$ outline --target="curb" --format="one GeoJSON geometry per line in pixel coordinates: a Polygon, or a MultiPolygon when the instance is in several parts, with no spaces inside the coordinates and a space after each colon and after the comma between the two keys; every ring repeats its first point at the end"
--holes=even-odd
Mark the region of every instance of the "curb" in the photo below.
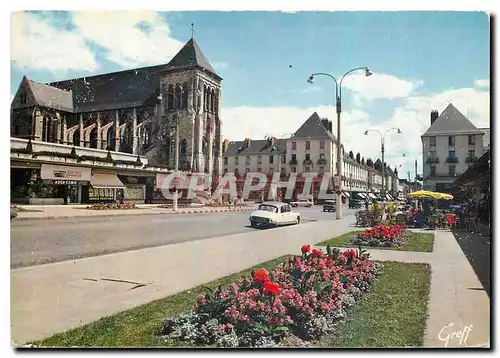
{"type": "Polygon", "coordinates": [[[136,216],[159,215],[169,215],[190,214],[205,213],[228,212],[238,212],[253,211],[256,209],[250,208],[240,208],[242,209],[227,210],[229,209],[213,210],[196,210],[169,212],[158,212],[142,213],[138,213],[122,215],[111,215],[102,213],[98,214],[75,216],[70,216],[66,215],[58,216],[36,217],[19,217],[12,219],[17,221],[22,220],[50,220],[57,219],[80,218],[105,217],[111,217],[136,216]]]}

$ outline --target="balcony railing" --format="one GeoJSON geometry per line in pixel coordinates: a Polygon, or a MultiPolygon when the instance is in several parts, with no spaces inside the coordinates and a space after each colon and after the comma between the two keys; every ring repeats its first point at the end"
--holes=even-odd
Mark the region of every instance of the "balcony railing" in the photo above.
{"type": "Polygon", "coordinates": [[[305,159],[303,162],[303,164],[308,165],[312,165],[312,160],[310,159],[305,159]]]}
{"type": "Polygon", "coordinates": [[[467,156],[465,162],[467,163],[471,163],[477,161],[478,158],[474,156],[467,156]]]}
{"type": "Polygon", "coordinates": [[[296,159],[295,160],[293,159],[289,161],[289,164],[292,165],[297,165],[298,163],[296,159]]]}
{"type": "Polygon", "coordinates": [[[437,157],[429,157],[426,162],[429,163],[439,163],[439,158],[437,157]]]}
{"type": "Polygon", "coordinates": [[[459,159],[458,161],[458,157],[454,156],[449,156],[448,158],[447,156],[446,163],[458,163],[459,159]]]}
{"type": "Polygon", "coordinates": [[[324,158],[320,158],[319,160],[318,158],[317,164],[324,165],[326,164],[326,159],[324,158]]]}

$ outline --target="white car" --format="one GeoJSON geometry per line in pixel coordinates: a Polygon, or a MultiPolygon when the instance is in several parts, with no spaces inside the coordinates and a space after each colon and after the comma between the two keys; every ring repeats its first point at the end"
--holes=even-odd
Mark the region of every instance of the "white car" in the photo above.
{"type": "Polygon", "coordinates": [[[301,220],[301,213],[292,212],[291,207],[289,204],[278,202],[265,202],[259,205],[258,210],[253,212],[250,217],[251,227],[274,227],[284,225],[299,224],[301,220]]]}
{"type": "Polygon", "coordinates": [[[293,207],[300,207],[298,206],[306,207],[310,207],[314,204],[313,203],[311,200],[307,199],[299,199],[299,200],[291,202],[290,205],[293,207]]]}

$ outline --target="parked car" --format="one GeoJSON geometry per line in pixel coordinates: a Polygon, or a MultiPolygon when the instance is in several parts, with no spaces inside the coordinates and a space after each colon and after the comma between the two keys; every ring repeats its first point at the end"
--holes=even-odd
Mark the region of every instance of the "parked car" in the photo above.
{"type": "Polygon", "coordinates": [[[290,202],[290,205],[293,207],[300,207],[298,206],[306,207],[310,207],[313,205],[313,201],[308,199],[298,199],[300,200],[290,202]]]}
{"type": "Polygon", "coordinates": [[[323,211],[326,212],[335,212],[336,210],[336,200],[325,200],[324,204],[323,205],[323,211]]]}
{"type": "Polygon", "coordinates": [[[293,224],[299,224],[301,220],[301,213],[293,212],[289,204],[278,202],[266,202],[259,205],[258,209],[251,214],[249,219],[250,221],[251,227],[274,227],[293,224]]]}

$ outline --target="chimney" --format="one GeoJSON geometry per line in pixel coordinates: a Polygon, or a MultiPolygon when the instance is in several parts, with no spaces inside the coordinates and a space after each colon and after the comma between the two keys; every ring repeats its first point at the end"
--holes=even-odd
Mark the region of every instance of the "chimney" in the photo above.
{"type": "Polygon", "coordinates": [[[328,119],[324,118],[320,120],[322,121],[321,122],[324,127],[327,131],[329,130],[329,126],[328,122],[329,123],[328,119]]]}
{"type": "Polygon", "coordinates": [[[329,121],[328,124],[328,129],[330,133],[334,133],[332,131],[332,121],[329,121]]]}
{"type": "Polygon", "coordinates": [[[226,152],[228,148],[230,141],[227,139],[226,138],[223,142],[223,152],[226,152]]]}
{"type": "Polygon", "coordinates": [[[272,136],[271,136],[269,137],[268,138],[268,144],[271,148],[276,142],[276,138],[272,136]]]}
{"type": "Polygon", "coordinates": [[[431,126],[434,123],[437,118],[438,118],[439,114],[437,110],[432,110],[430,114],[431,120],[431,126]]]}
{"type": "Polygon", "coordinates": [[[251,142],[250,138],[245,138],[245,148],[248,148],[250,145],[250,140],[251,142]]]}

